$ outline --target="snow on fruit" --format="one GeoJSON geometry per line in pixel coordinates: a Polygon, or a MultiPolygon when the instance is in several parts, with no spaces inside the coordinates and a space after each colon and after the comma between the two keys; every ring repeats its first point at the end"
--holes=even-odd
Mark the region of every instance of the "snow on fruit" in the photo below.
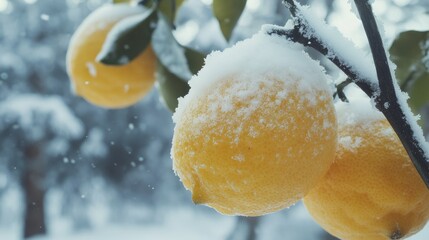
{"type": "Polygon", "coordinates": [[[191,89],[188,95],[181,99],[172,120],[176,123],[174,132],[172,154],[174,169],[186,188],[191,190],[194,203],[207,205],[224,214],[231,215],[257,216],[273,212],[290,206],[307,194],[328,170],[334,158],[337,138],[336,117],[331,93],[323,70],[318,63],[311,59],[299,46],[277,36],[271,36],[260,33],[222,52],[213,52],[206,60],[206,64],[200,72],[189,81],[191,89]]]}
{"type": "Polygon", "coordinates": [[[339,144],[335,160],[325,177],[304,199],[305,205],[316,221],[331,234],[342,239],[354,240],[363,239],[367,240],[396,239],[402,239],[415,233],[423,227],[429,218],[429,192],[416,170],[400,141],[388,122],[381,113],[359,100],[351,103],[338,103],[337,108],[339,127],[339,144]]]}

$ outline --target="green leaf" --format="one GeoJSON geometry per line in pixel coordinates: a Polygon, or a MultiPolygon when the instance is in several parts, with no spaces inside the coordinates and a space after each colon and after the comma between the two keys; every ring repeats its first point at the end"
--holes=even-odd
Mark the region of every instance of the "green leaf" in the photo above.
{"type": "Polygon", "coordinates": [[[410,97],[409,102],[410,105],[413,110],[418,111],[428,102],[429,102],[429,72],[426,72],[418,77],[413,83],[408,92],[410,97]]]}
{"type": "Polygon", "coordinates": [[[214,15],[218,21],[222,32],[226,40],[229,40],[234,29],[236,24],[238,21],[245,7],[247,0],[213,0],[212,8],[214,15]]]}
{"type": "MultiPolygon", "coordinates": [[[[97,61],[109,65],[125,65],[135,58],[147,48],[151,41],[152,34],[156,26],[158,17],[157,16],[156,5],[153,8],[147,9],[141,14],[131,16],[124,19],[119,22],[112,28],[107,37],[100,52],[97,57],[97,61]]],[[[140,6],[135,6],[138,7],[144,7],[140,6]]]]}
{"type": "Polygon", "coordinates": [[[197,51],[190,48],[184,47],[185,49],[185,54],[189,69],[193,75],[197,74],[199,70],[203,67],[205,62],[204,60],[206,56],[207,55],[197,51]]]}
{"type": "Polygon", "coordinates": [[[410,97],[409,103],[414,112],[418,112],[425,104],[429,102],[429,71],[428,67],[429,39],[429,31],[424,32],[414,31],[407,31],[400,34],[395,40],[390,48],[391,60],[397,65],[396,76],[403,91],[407,91],[410,97]]]}
{"type": "Polygon", "coordinates": [[[396,75],[398,79],[400,84],[403,85],[404,81],[409,77],[411,73],[421,71],[425,71],[425,67],[422,60],[425,55],[423,47],[425,42],[429,40],[429,32],[407,31],[400,34],[395,40],[390,48],[391,59],[397,66],[396,75]]]}
{"type": "Polygon", "coordinates": [[[174,24],[174,20],[177,12],[184,0],[164,0],[162,1],[161,1],[159,6],[159,10],[166,18],[172,27],[174,24]]]}
{"type": "Polygon", "coordinates": [[[158,59],[164,66],[168,66],[169,71],[182,79],[189,79],[193,76],[189,68],[186,57],[184,48],[177,42],[172,33],[171,27],[163,15],[160,15],[157,28],[154,32],[152,39],[152,46],[156,55],[158,59]]]}
{"type": "Polygon", "coordinates": [[[129,3],[132,1],[130,0],[112,0],[113,4],[125,3],[129,3]]]}
{"type": "Polygon", "coordinates": [[[178,105],[178,98],[184,96],[188,93],[190,88],[186,81],[174,74],[166,67],[159,63],[157,69],[157,77],[158,87],[160,94],[168,108],[173,112],[174,112],[178,105]]]}

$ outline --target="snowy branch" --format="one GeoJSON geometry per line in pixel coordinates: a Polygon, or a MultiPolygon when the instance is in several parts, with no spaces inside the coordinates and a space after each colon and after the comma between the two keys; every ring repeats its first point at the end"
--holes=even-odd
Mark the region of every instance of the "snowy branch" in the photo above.
{"type": "Polygon", "coordinates": [[[362,20],[370,45],[374,62],[370,61],[350,42],[331,28],[321,20],[316,21],[307,10],[294,0],[284,0],[285,5],[288,7],[293,17],[294,25],[293,29],[274,27],[267,30],[267,34],[274,34],[285,37],[289,40],[312,48],[324,55],[338,67],[358,86],[371,98],[374,99],[376,107],[383,113],[397,134],[418,172],[429,189],[429,151],[421,129],[417,124],[414,116],[408,106],[405,98],[397,85],[392,73],[375,19],[371,6],[368,1],[355,0],[356,5],[362,20]]]}
{"type": "Polygon", "coordinates": [[[330,50],[324,43],[320,41],[320,39],[313,36],[305,36],[302,32],[305,27],[306,29],[308,25],[303,25],[299,24],[295,25],[294,29],[276,28],[271,28],[266,32],[271,35],[273,34],[283,36],[289,40],[295,42],[299,43],[305,46],[310,47],[316,50],[327,57],[327,58],[339,68],[351,79],[369,96],[374,95],[376,90],[372,85],[368,84],[369,80],[364,79],[360,78],[356,71],[343,59],[338,55],[334,54],[330,54],[330,50]]]}
{"type": "Polygon", "coordinates": [[[390,68],[389,63],[371,6],[368,1],[354,0],[363,24],[369,43],[376,68],[380,89],[380,94],[378,99],[376,99],[376,107],[385,115],[400,139],[417,170],[429,189],[429,155],[426,146],[427,144],[420,128],[417,124],[404,98],[401,98],[402,93],[399,88],[390,68]]]}

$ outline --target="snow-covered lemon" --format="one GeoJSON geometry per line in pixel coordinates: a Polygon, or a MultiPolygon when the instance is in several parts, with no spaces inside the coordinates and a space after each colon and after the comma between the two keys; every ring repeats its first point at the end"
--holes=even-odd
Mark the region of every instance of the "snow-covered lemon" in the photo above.
{"type": "Polygon", "coordinates": [[[224,214],[254,216],[266,214],[290,206],[305,195],[321,178],[326,172],[334,159],[337,135],[335,112],[331,94],[323,71],[317,62],[313,61],[297,46],[281,38],[260,33],[222,52],[215,52],[209,56],[203,69],[190,80],[191,91],[180,101],[173,118],[176,124],[174,132],[172,155],[174,169],[186,188],[192,192],[193,202],[200,204],[205,204],[224,214]]]}
{"type": "Polygon", "coordinates": [[[311,214],[320,225],[333,235],[342,239],[353,240],[379,240],[402,239],[415,233],[423,227],[429,218],[429,192],[416,170],[397,136],[383,115],[368,104],[360,102],[344,103],[338,104],[339,145],[335,161],[326,175],[322,180],[304,199],[305,205],[311,214]]]}
{"type": "Polygon", "coordinates": [[[89,102],[98,106],[109,108],[120,108],[129,106],[137,102],[151,90],[154,84],[155,79],[156,57],[151,47],[149,47],[140,55],[128,64],[120,66],[112,66],[101,64],[95,60],[109,32],[115,24],[126,17],[141,13],[145,10],[141,8],[123,3],[124,4],[106,4],[91,13],[83,22],[75,32],[70,42],[67,54],[67,71],[72,82],[72,86],[76,94],[81,96],[89,102]]]}

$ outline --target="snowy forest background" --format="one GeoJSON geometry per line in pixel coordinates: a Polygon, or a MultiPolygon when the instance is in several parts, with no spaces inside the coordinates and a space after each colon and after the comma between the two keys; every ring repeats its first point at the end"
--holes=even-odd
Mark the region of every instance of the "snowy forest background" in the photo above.
{"type": "MultiPolygon", "coordinates": [[[[156,88],[139,104],[123,110],[107,110],[93,106],[72,94],[65,68],[65,54],[72,33],[88,14],[107,0],[0,0],[0,240],[22,239],[27,231],[47,232],[32,239],[212,239],[216,240],[289,239],[334,239],[318,227],[310,218],[301,204],[280,212],[259,218],[242,218],[223,216],[204,206],[194,206],[190,197],[172,171],[170,151],[173,128],[170,111],[160,102],[156,88]]],[[[222,49],[239,40],[250,36],[266,23],[284,24],[288,18],[288,12],[279,0],[248,0],[246,9],[229,44],[225,42],[210,9],[211,0],[186,0],[177,17],[176,38],[182,43],[207,53],[215,49],[222,49]]],[[[375,13],[384,24],[387,44],[399,33],[406,30],[429,30],[429,0],[380,0],[375,2],[375,13]]],[[[367,49],[365,37],[356,16],[351,12],[348,1],[313,0],[300,2],[308,3],[329,23],[336,26],[359,46],[367,49]]],[[[429,228],[410,239],[429,239],[429,228]]],[[[334,78],[342,76],[332,68],[331,73],[334,78]]],[[[426,117],[428,111],[425,107],[420,114],[426,117]]]]}

